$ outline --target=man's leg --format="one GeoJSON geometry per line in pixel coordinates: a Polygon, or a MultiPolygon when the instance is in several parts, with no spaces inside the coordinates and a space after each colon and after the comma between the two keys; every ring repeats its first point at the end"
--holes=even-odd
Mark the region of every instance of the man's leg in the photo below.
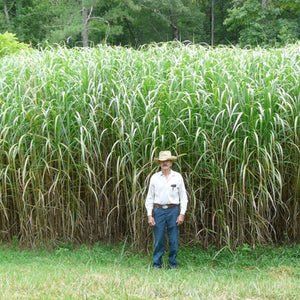
{"type": "Polygon", "coordinates": [[[164,253],[165,249],[165,226],[166,224],[165,219],[166,213],[165,215],[165,210],[161,208],[154,208],[154,217],[155,221],[154,232],[155,242],[154,246],[153,259],[153,267],[157,268],[161,268],[162,264],[162,257],[164,253]]]}
{"type": "Polygon", "coordinates": [[[175,206],[175,207],[168,209],[167,208],[168,213],[167,222],[167,228],[169,243],[169,267],[171,268],[175,268],[177,267],[177,263],[176,259],[178,250],[178,244],[179,228],[176,223],[177,218],[179,214],[179,206],[175,206]]]}

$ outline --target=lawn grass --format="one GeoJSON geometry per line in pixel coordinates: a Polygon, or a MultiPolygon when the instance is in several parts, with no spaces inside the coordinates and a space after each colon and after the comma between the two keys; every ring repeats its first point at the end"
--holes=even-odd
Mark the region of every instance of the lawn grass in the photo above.
{"type": "Polygon", "coordinates": [[[300,291],[300,245],[293,247],[260,247],[254,250],[246,246],[241,247],[231,253],[226,248],[221,251],[211,248],[207,250],[203,250],[197,247],[185,248],[181,247],[178,259],[179,265],[178,270],[168,270],[166,267],[160,270],[152,270],[151,265],[151,256],[120,246],[114,247],[97,244],[91,248],[83,247],[72,251],[66,246],[50,252],[45,250],[21,250],[1,245],[0,254],[0,299],[299,299],[300,291]]]}

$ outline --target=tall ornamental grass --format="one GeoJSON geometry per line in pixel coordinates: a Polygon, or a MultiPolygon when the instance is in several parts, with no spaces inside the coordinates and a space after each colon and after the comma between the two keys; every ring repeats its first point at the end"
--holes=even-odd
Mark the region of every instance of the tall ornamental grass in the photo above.
{"type": "Polygon", "coordinates": [[[168,149],[181,157],[173,167],[183,174],[189,198],[189,204],[185,223],[181,229],[182,242],[234,247],[241,244],[261,244],[299,241],[300,233],[300,83],[300,43],[280,49],[258,49],[251,50],[228,47],[211,49],[199,46],[169,43],[144,47],[137,50],[129,48],[102,46],[95,49],[71,49],[59,48],[1,58],[0,66],[0,240],[11,240],[16,235],[21,243],[33,246],[62,242],[91,243],[101,240],[114,241],[126,238],[137,247],[146,247],[152,243],[152,231],[148,228],[144,203],[150,175],[159,169],[153,160],[161,149],[168,149]]]}

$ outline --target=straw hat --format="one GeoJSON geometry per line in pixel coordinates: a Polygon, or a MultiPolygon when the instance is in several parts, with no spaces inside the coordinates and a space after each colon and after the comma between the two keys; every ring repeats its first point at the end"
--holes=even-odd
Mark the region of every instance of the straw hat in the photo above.
{"type": "Polygon", "coordinates": [[[177,157],[171,155],[171,151],[160,151],[159,153],[159,157],[154,159],[156,162],[165,161],[169,161],[167,160],[173,161],[177,160],[177,157]]]}

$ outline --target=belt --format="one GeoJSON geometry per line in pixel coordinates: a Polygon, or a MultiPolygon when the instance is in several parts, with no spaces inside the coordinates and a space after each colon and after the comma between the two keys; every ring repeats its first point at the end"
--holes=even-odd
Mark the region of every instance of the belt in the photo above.
{"type": "Polygon", "coordinates": [[[178,204],[165,204],[167,205],[154,204],[154,208],[155,207],[166,209],[171,208],[175,206],[178,206],[178,204]]]}

